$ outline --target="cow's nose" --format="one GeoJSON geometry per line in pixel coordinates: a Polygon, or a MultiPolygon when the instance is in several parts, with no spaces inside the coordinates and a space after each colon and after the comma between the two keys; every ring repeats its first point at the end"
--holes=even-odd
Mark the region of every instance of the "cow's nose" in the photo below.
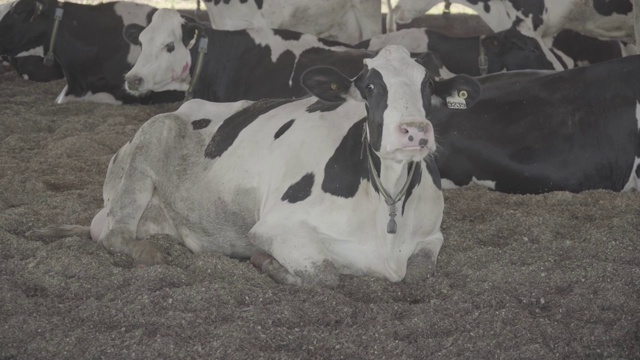
{"type": "Polygon", "coordinates": [[[402,147],[418,147],[425,148],[429,143],[429,138],[433,131],[431,123],[427,121],[412,121],[403,123],[398,126],[398,130],[400,137],[400,142],[402,147]]]}
{"type": "Polygon", "coordinates": [[[140,89],[141,85],[143,84],[143,80],[141,77],[137,76],[125,76],[126,85],[128,89],[132,91],[136,91],[140,89]]]}

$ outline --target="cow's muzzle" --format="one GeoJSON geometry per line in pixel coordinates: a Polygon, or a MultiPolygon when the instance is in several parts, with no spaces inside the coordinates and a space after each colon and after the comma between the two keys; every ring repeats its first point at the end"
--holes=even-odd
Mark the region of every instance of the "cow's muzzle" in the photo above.
{"type": "Polygon", "coordinates": [[[141,88],[144,82],[143,78],[140,77],[135,75],[129,75],[125,76],[125,87],[128,91],[133,92],[140,92],[140,88],[141,88]]]}
{"type": "Polygon", "coordinates": [[[398,125],[397,132],[399,138],[400,146],[403,148],[425,148],[434,141],[433,129],[432,124],[428,121],[422,120],[424,121],[410,121],[404,122],[398,125]]]}

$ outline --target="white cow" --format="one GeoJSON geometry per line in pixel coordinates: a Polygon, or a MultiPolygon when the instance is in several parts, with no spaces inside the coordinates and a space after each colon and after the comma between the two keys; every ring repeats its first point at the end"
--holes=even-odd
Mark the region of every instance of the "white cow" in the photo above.
{"type": "MultiPolygon", "coordinates": [[[[195,252],[211,251],[241,258],[251,258],[253,264],[280,283],[310,285],[336,285],[339,274],[374,275],[393,281],[423,279],[433,272],[443,239],[440,228],[443,212],[443,200],[438,172],[431,156],[437,148],[429,113],[442,106],[468,107],[479,97],[480,87],[475,80],[462,76],[437,82],[398,45],[383,49],[375,58],[364,60],[365,70],[352,81],[331,67],[317,67],[307,71],[302,80],[305,87],[316,96],[297,100],[263,100],[258,102],[210,103],[200,100],[187,101],[176,113],[158,115],[145,123],[130,142],[121,148],[110,163],[104,187],[104,207],[93,220],[90,230],[92,237],[112,251],[130,255],[143,264],[161,264],[164,256],[143,238],[155,233],[170,234],[195,252]]],[[[71,227],[46,228],[38,234],[89,233],[89,228],[71,227]]]]}
{"type": "Polygon", "coordinates": [[[261,27],[287,29],[315,35],[323,38],[335,40],[350,44],[354,44],[381,33],[381,4],[379,0],[252,0],[245,1],[236,0],[204,0],[213,28],[223,30],[238,30],[253,27],[261,27]]]}

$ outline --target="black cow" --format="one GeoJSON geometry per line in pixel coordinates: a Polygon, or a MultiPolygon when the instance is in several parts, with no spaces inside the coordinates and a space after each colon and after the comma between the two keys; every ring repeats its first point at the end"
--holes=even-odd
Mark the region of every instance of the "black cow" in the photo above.
{"type": "Polygon", "coordinates": [[[14,56],[24,51],[42,46],[48,51],[56,21],[53,16],[62,9],[62,13],[55,36],[53,53],[67,80],[67,85],[55,102],[59,103],[79,99],[111,103],[130,103],[135,102],[150,103],[182,100],[184,94],[176,92],[149,95],[145,97],[136,97],[126,93],[122,85],[122,77],[132,66],[140,52],[140,48],[129,44],[121,37],[125,24],[147,24],[154,8],[145,5],[123,2],[104,3],[93,6],[70,3],[59,3],[55,0],[17,0],[0,21],[0,55],[14,56]]]}
{"type": "Polygon", "coordinates": [[[623,191],[640,188],[640,104],[640,56],[632,56],[556,73],[535,75],[509,79],[510,73],[502,74],[502,81],[485,82],[482,88],[482,96],[469,111],[458,113],[440,107],[430,118],[439,137],[440,148],[436,155],[436,161],[446,187],[462,186],[474,183],[488,186],[498,191],[510,193],[534,194],[560,190],[574,192],[596,189],[623,191]]]}

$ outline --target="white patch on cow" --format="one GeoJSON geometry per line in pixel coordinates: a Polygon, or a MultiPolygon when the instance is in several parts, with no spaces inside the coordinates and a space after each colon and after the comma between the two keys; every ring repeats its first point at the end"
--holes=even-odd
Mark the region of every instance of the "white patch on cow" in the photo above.
{"type": "MultiPolygon", "coordinates": [[[[115,2],[114,9],[117,15],[121,17],[125,26],[129,24],[137,24],[143,26],[147,26],[146,14],[153,9],[150,6],[141,4],[126,2],[115,2]]],[[[129,44],[130,49],[127,58],[127,62],[133,66],[141,53],[141,47],[136,45],[129,44]]]]}
{"type": "Polygon", "coordinates": [[[289,85],[292,85],[294,75],[298,59],[301,53],[311,48],[319,48],[340,51],[349,50],[349,48],[341,46],[330,47],[324,44],[315,36],[303,33],[299,40],[286,40],[275,34],[274,30],[267,28],[250,28],[245,30],[258,45],[268,47],[271,52],[271,59],[274,64],[284,52],[289,51],[293,53],[296,58],[289,81],[289,85]]]}
{"type": "Polygon", "coordinates": [[[495,188],[496,182],[491,180],[478,180],[475,176],[473,177],[472,178],[472,183],[478,185],[482,186],[495,190],[495,188]]]}
{"type": "Polygon", "coordinates": [[[424,30],[420,28],[412,28],[410,29],[405,29],[390,33],[377,35],[370,39],[368,50],[379,50],[388,45],[400,45],[405,47],[409,51],[415,53],[422,53],[428,51],[428,37],[424,30]]]}
{"type": "Polygon", "coordinates": [[[15,4],[16,3],[14,0],[13,2],[9,2],[4,4],[0,4],[0,21],[6,15],[15,4]]]}
{"type": "Polygon", "coordinates": [[[442,189],[447,190],[452,189],[456,189],[461,187],[459,186],[458,186],[452,181],[448,179],[442,178],[441,181],[441,185],[442,189]]]}
{"type": "Polygon", "coordinates": [[[640,179],[637,175],[637,170],[640,166],[640,158],[636,157],[634,164],[631,169],[631,173],[629,179],[627,183],[622,190],[623,192],[626,191],[630,191],[636,189],[634,190],[640,191],[640,179]]]}
{"type": "Polygon", "coordinates": [[[44,51],[43,46],[39,46],[32,49],[19,53],[16,57],[35,56],[44,56],[44,51]]]}
{"type": "Polygon", "coordinates": [[[558,48],[550,47],[552,54],[560,58],[562,62],[563,62],[568,66],[565,68],[570,69],[576,67],[575,61],[570,57],[564,53],[564,52],[557,49],[558,48]]]}
{"type": "Polygon", "coordinates": [[[242,2],[236,1],[215,3],[211,1],[205,2],[213,28],[223,30],[238,30],[255,27],[287,29],[353,44],[381,33],[380,12],[380,2],[368,0],[326,0],[322,1],[310,0],[271,0],[264,2],[262,9],[258,9],[254,1],[242,2]]]}
{"type": "Polygon", "coordinates": [[[25,80],[29,80],[29,78],[28,74],[24,73],[26,74],[22,74],[22,78],[25,80]]]}
{"type": "Polygon", "coordinates": [[[94,94],[89,92],[85,95],[81,97],[77,97],[72,95],[65,95],[68,90],[68,85],[65,86],[62,91],[58,96],[55,101],[56,104],[61,104],[71,102],[79,101],[83,101],[101,103],[107,104],[118,105],[122,104],[122,102],[118,100],[111,94],[102,92],[94,94]]]}

